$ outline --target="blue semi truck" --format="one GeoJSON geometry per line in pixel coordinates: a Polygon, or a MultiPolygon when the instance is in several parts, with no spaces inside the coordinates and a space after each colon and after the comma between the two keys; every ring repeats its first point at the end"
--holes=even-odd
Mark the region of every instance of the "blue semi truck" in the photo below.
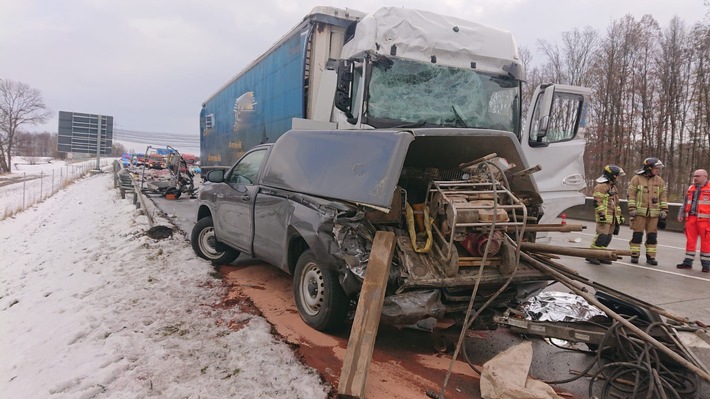
{"type": "Polygon", "coordinates": [[[410,131],[435,128],[451,129],[462,135],[478,136],[474,143],[481,148],[491,147],[489,133],[510,132],[520,143],[522,165],[509,165],[511,175],[533,172],[537,192],[543,200],[544,217],[538,222],[547,223],[565,209],[585,202],[580,191],[586,186],[583,163],[585,112],[591,91],[585,88],[547,83],[537,88],[528,109],[527,123],[523,123],[522,88],[526,75],[514,38],[509,32],[458,18],[418,10],[385,7],[369,14],[350,9],[316,7],[274,45],[205,101],[200,112],[201,157],[203,172],[218,168],[229,168],[249,149],[259,144],[274,142],[289,130],[357,130],[398,129],[410,131]]]}

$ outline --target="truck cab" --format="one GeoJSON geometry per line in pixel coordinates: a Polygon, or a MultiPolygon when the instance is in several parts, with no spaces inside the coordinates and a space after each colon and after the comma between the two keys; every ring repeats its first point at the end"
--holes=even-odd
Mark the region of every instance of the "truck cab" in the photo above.
{"type": "Polygon", "coordinates": [[[531,173],[544,202],[540,223],[548,223],[567,207],[583,203],[584,197],[580,191],[586,187],[583,161],[585,112],[591,91],[581,87],[545,84],[537,88],[525,120],[522,114],[522,86],[525,80],[525,69],[520,59],[515,41],[510,32],[463,19],[417,10],[395,7],[385,7],[369,14],[360,11],[326,6],[315,8],[275,44],[203,103],[200,115],[200,135],[202,167],[205,171],[216,168],[227,169],[245,152],[256,145],[273,142],[289,130],[363,130],[441,128],[458,130],[475,129],[511,132],[521,144],[522,161],[512,167],[514,173],[531,173]]]}
{"type": "Polygon", "coordinates": [[[522,85],[526,77],[512,34],[472,22],[421,11],[385,7],[362,19],[355,29],[352,39],[344,45],[340,61],[332,60],[330,70],[335,77],[332,119],[339,129],[427,128],[476,129],[511,132],[519,139],[524,158],[514,171],[534,173],[534,179],[544,200],[542,222],[549,223],[565,209],[584,202],[584,196],[580,191],[586,187],[583,158],[585,144],[584,133],[586,109],[591,93],[590,89],[566,85],[545,84],[537,87],[530,104],[527,121],[523,124],[522,107],[522,85]]]}

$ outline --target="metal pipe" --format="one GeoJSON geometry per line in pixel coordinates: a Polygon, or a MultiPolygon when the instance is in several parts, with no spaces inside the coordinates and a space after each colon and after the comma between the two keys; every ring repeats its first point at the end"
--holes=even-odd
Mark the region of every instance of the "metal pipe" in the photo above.
{"type": "Polygon", "coordinates": [[[616,260],[618,255],[622,254],[624,250],[614,250],[606,249],[604,250],[588,248],[568,247],[555,246],[551,245],[523,242],[521,245],[521,249],[525,251],[543,253],[547,253],[563,255],[606,260],[616,260]]]}

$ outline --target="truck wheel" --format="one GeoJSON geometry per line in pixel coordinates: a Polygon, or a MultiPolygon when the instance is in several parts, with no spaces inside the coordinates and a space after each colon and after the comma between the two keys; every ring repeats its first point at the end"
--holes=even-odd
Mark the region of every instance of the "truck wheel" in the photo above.
{"type": "Polygon", "coordinates": [[[192,229],[191,236],[191,242],[193,250],[199,257],[211,261],[214,265],[225,264],[229,264],[239,256],[240,252],[217,241],[215,235],[212,217],[206,217],[199,220],[192,229]]]}
{"type": "Polygon", "coordinates": [[[296,266],[294,276],[294,293],[295,301],[301,317],[308,325],[319,331],[335,330],[344,325],[347,314],[348,299],[339,283],[337,273],[330,270],[320,264],[313,253],[309,249],[301,255],[296,266]]]}

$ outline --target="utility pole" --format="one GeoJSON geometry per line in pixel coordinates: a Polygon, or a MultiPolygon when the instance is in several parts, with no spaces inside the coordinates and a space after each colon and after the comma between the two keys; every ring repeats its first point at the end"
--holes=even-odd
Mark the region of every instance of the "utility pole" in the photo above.
{"type": "Polygon", "coordinates": [[[96,161],[96,170],[100,172],[100,161],[101,141],[102,119],[102,115],[98,115],[98,125],[97,140],[96,161]]]}

